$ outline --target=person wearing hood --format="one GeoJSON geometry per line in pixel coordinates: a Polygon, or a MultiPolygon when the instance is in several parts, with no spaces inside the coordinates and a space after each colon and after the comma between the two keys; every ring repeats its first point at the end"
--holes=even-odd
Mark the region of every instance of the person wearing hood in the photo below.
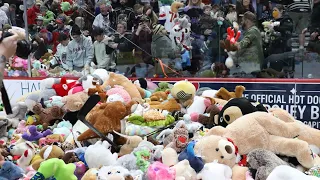
{"type": "Polygon", "coordinates": [[[42,14],[45,27],[47,25],[52,21],[54,21],[55,17],[55,15],[52,11],[48,10],[49,9],[45,6],[41,6],[40,9],[40,13],[42,14]]]}
{"type": "MultiPolygon", "coordinates": [[[[173,47],[173,45],[172,41],[168,35],[166,30],[164,26],[160,24],[158,24],[153,26],[153,31],[151,47],[151,53],[153,57],[161,60],[161,61],[172,69],[176,69],[175,64],[179,62],[179,58],[180,54],[179,50],[175,47],[173,47]]],[[[157,61],[155,63],[155,70],[157,75],[163,76],[164,74],[161,67],[160,63],[157,61]]],[[[172,72],[172,71],[165,67],[164,66],[165,73],[168,75],[174,72],[172,72]]]]}
{"type": "Polygon", "coordinates": [[[84,36],[81,32],[80,28],[76,25],[75,24],[72,28],[71,33],[72,41],[68,44],[67,53],[67,55],[68,53],[66,65],[67,64],[70,71],[74,70],[78,71],[82,71],[84,69],[89,69],[90,65],[91,62],[94,56],[94,52],[93,45],[91,39],[84,36]]]}
{"type": "Polygon", "coordinates": [[[40,16],[40,7],[42,4],[42,2],[37,0],[34,6],[33,6],[27,10],[27,19],[28,25],[31,25],[36,24],[36,19],[39,14],[40,16]]]}

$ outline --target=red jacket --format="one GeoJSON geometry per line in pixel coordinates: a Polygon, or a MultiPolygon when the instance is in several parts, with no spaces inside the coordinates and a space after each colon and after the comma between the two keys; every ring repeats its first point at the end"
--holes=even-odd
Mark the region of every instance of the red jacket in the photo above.
{"type": "Polygon", "coordinates": [[[36,19],[37,17],[37,13],[40,13],[40,9],[37,9],[36,6],[32,6],[34,7],[28,9],[27,12],[27,19],[28,25],[36,24],[35,18],[36,19]]]}

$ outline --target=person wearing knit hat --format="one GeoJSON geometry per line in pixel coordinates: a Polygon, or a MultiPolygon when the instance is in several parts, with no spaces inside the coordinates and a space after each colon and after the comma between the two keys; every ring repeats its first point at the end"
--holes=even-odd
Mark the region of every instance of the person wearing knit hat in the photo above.
{"type": "MultiPolygon", "coordinates": [[[[153,26],[153,31],[151,47],[151,53],[155,59],[156,58],[161,59],[162,62],[168,66],[173,69],[175,65],[176,53],[176,51],[177,47],[173,44],[171,39],[170,39],[164,26],[160,24],[158,24],[153,26]]],[[[165,75],[164,74],[161,67],[158,61],[155,65],[155,70],[157,75],[161,76],[165,75]]],[[[165,67],[164,69],[166,74],[168,75],[173,72],[171,71],[165,67]]]]}
{"type": "Polygon", "coordinates": [[[81,71],[85,69],[88,70],[90,66],[90,64],[94,56],[94,53],[92,41],[89,37],[85,37],[82,33],[80,29],[76,24],[72,28],[71,33],[72,41],[69,42],[67,50],[67,54],[68,54],[66,63],[70,71],[74,70],[79,71],[81,71]]]}

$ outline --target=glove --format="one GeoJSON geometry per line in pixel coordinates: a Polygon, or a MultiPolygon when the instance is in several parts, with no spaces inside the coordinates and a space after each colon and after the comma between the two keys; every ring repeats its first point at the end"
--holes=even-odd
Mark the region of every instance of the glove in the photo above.
{"type": "Polygon", "coordinates": [[[89,70],[90,68],[90,66],[89,65],[85,65],[84,68],[85,70],[89,70]]]}

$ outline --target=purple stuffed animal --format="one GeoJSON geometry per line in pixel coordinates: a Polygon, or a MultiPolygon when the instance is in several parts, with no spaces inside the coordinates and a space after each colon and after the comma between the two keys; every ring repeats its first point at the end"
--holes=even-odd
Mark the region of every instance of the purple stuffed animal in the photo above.
{"type": "Polygon", "coordinates": [[[36,141],[43,137],[45,137],[51,134],[52,134],[51,130],[47,130],[42,133],[37,131],[37,127],[33,125],[31,126],[29,126],[28,131],[23,134],[22,137],[24,139],[28,141],[36,141]]]}

